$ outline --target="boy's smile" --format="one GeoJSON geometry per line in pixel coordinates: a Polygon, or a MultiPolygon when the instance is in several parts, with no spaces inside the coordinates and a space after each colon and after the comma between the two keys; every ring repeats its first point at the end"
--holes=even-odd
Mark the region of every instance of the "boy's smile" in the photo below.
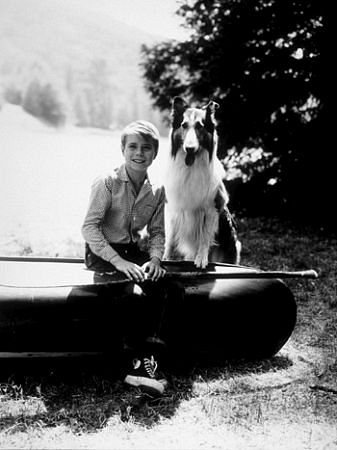
{"type": "Polygon", "coordinates": [[[146,172],[147,168],[151,165],[155,157],[155,149],[151,141],[147,140],[140,135],[129,135],[126,139],[125,145],[122,151],[125,159],[126,167],[129,171],[137,171],[146,172]]]}

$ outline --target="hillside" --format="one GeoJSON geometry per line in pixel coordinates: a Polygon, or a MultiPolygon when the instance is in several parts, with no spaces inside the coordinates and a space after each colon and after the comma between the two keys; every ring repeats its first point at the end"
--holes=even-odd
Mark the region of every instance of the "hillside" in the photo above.
{"type": "Polygon", "coordinates": [[[50,83],[66,105],[68,117],[73,118],[82,125],[101,125],[97,123],[90,123],[88,108],[95,104],[96,110],[100,107],[111,122],[123,122],[140,115],[149,114],[150,99],[144,90],[139,67],[141,45],[153,43],[160,38],[125,25],[115,19],[112,14],[90,8],[90,3],[76,0],[61,1],[57,0],[0,0],[0,86],[6,101],[24,97],[28,84],[37,79],[43,84],[50,83]]]}

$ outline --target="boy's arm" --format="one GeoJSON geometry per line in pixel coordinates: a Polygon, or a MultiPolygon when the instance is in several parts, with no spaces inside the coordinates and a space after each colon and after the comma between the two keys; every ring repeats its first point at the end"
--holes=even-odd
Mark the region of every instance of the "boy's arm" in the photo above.
{"type": "Polygon", "coordinates": [[[165,226],[164,221],[165,199],[165,193],[164,188],[162,188],[160,194],[159,202],[155,210],[147,227],[148,232],[149,236],[149,246],[148,250],[151,260],[153,257],[154,261],[161,261],[164,253],[165,243],[165,226]]]}
{"type": "Polygon", "coordinates": [[[89,245],[91,249],[96,255],[109,262],[113,263],[114,258],[118,257],[118,253],[112,248],[101,231],[101,224],[104,218],[106,211],[111,207],[111,194],[107,186],[106,178],[97,178],[92,185],[88,209],[81,229],[83,238],[89,245]]]}

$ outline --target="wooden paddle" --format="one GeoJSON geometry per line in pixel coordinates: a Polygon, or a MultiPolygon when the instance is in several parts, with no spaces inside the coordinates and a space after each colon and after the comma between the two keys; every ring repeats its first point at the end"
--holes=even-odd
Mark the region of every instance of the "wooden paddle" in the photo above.
{"type": "MultiPolygon", "coordinates": [[[[316,271],[312,269],[300,271],[265,271],[243,266],[220,263],[211,263],[210,266],[215,265],[220,268],[224,268],[224,271],[200,270],[201,269],[189,270],[183,267],[189,264],[193,267],[193,262],[168,260],[163,262],[163,267],[182,264],[181,270],[169,270],[165,275],[166,278],[185,279],[183,278],[196,279],[252,279],[257,278],[261,279],[276,278],[296,278],[317,279],[318,275],[316,271]]],[[[0,261],[25,262],[67,263],[84,264],[83,258],[66,258],[44,257],[37,257],[23,256],[17,257],[7,256],[0,256],[0,261]]],[[[129,281],[123,278],[109,281],[119,283],[129,281]]],[[[99,275],[105,276],[114,275],[108,272],[99,275]]]]}

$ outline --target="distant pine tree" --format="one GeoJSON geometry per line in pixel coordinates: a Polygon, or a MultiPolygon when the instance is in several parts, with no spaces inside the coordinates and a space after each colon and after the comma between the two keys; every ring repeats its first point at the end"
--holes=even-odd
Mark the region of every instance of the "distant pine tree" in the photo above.
{"type": "Polygon", "coordinates": [[[64,104],[60,100],[55,90],[49,82],[43,86],[39,80],[36,79],[30,82],[25,93],[22,106],[27,112],[55,126],[62,125],[65,121],[66,117],[64,104]]]}
{"type": "Polygon", "coordinates": [[[64,124],[66,118],[65,109],[63,104],[58,97],[56,92],[54,88],[50,84],[46,84],[42,89],[40,98],[42,111],[42,118],[51,124],[56,126],[64,124]]]}
{"type": "Polygon", "coordinates": [[[41,95],[42,87],[40,83],[37,79],[35,79],[29,83],[24,96],[22,105],[24,110],[30,114],[41,119],[42,115],[42,107],[40,99],[41,95]]]}
{"type": "Polygon", "coordinates": [[[22,91],[12,84],[11,84],[4,89],[4,100],[11,104],[17,105],[21,105],[22,101],[22,91]]]}

